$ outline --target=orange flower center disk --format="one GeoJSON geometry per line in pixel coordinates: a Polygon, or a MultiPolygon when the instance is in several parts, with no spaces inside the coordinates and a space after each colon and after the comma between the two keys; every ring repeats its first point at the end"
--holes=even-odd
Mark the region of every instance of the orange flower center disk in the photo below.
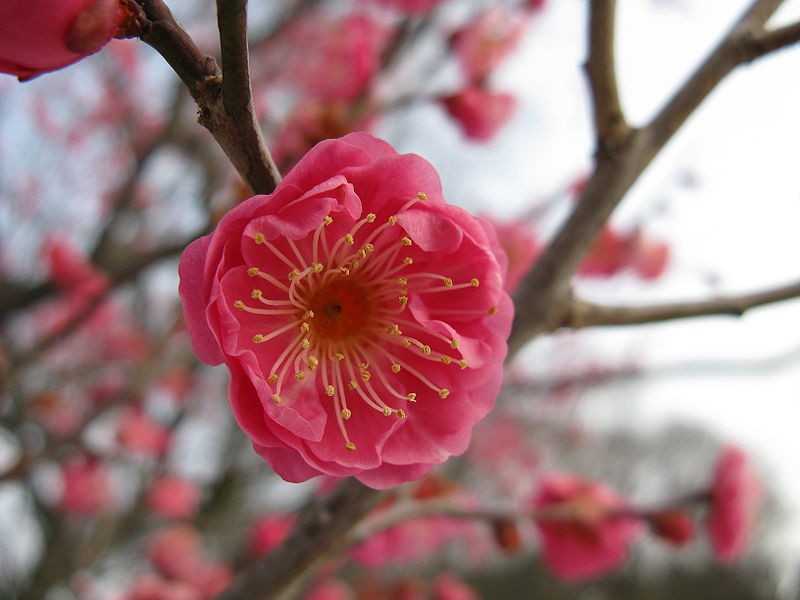
{"type": "Polygon", "coordinates": [[[369,292],[355,282],[346,280],[331,282],[317,290],[310,299],[309,306],[315,316],[314,325],[314,332],[323,340],[335,342],[341,342],[363,336],[366,327],[370,322],[374,311],[369,292]]]}

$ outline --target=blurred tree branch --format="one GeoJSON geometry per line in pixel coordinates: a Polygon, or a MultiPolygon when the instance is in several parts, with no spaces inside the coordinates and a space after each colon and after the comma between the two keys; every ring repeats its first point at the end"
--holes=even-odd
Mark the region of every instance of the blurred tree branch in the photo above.
{"type": "MultiPolygon", "coordinates": [[[[581,259],[613,211],[639,176],[679,128],[723,78],[738,66],[764,56],[800,39],[798,28],[793,26],[764,34],[764,25],[781,4],[782,0],[756,0],[736,22],[729,32],[656,116],[642,128],[630,130],[625,137],[615,139],[612,153],[600,138],[597,144],[595,169],[573,211],[538,259],[534,267],[521,284],[515,296],[516,313],[509,344],[511,357],[529,340],[544,332],[556,329],[565,319],[570,310],[570,280],[581,259]],[[765,44],[764,38],[773,42],[765,44]]],[[[605,24],[590,25],[590,36],[614,32],[608,24],[613,2],[593,3],[593,19],[603,19],[605,24]]],[[[595,108],[596,113],[607,115],[615,97],[613,81],[607,80],[602,83],[594,81],[591,89],[602,91],[594,100],[608,103],[605,109],[595,108]]],[[[590,53],[605,53],[605,58],[590,57],[586,64],[604,64],[614,40],[606,39],[603,43],[590,41],[590,53]]],[[[611,77],[613,70],[591,69],[594,77],[611,77]]]]}
{"type": "Polygon", "coordinates": [[[596,326],[611,325],[630,325],[652,323],[685,318],[715,315],[724,315],[741,316],[750,309],[772,303],[800,297],[800,281],[791,284],[744,295],[722,297],[701,301],[667,303],[647,306],[612,306],[602,305],[573,298],[569,311],[562,325],[574,329],[596,326]]]}

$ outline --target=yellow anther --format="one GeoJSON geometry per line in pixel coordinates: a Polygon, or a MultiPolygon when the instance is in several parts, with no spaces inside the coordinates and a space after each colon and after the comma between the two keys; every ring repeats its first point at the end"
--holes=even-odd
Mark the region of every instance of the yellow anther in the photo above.
{"type": "Polygon", "coordinates": [[[344,420],[348,420],[352,417],[352,413],[349,409],[345,408],[341,410],[341,415],[344,420]]]}
{"type": "Polygon", "coordinates": [[[392,324],[392,326],[386,328],[386,332],[392,335],[402,335],[402,331],[400,329],[398,324],[392,324]]]}
{"type": "Polygon", "coordinates": [[[354,390],[358,388],[359,386],[358,382],[354,380],[350,380],[348,384],[349,389],[354,390]]]}
{"type": "Polygon", "coordinates": [[[350,262],[352,268],[355,269],[358,267],[359,263],[359,261],[357,260],[352,260],[351,263],[350,262]]]}
{"type": "Polygon", "coordinates": [[[339,352],[337,352],[334,354],[334,358],[339,361],[341,361],[345,358],[343,354],[339,352]]]}
{"type": "Polygon", "coordinates": [[[423,192],[418,192],[417,195],[418,199],[423,200],[421,201],[426,201],[428,200],[428,196],[423,192]]]}
{"type": "Polygon", "coordinates": [[[393,363],[391,366],[391,368],[392,372],[396,374],[397,373],[401,370],[401,365],[398,363],[393,363]]]}
{"type": "Polygon", "coordinates": [[[383,408],[383,415],[386,416],[390,416],[393,412],[393,410],[389,407],[388,406],[383,408]]]}
{"type": "Polygon", "coordinates": [[[365,218],[368,223],[373,223],[376,219],[376,214],[372,213],[369,213],[365,218]]]}
{"type": "Polygon", "coordinates": [[[329,384],[326,388],[325,391],[326,395],[330,397],[334,396],[335,392],[335,390],[334,386],[329,384]]]}
{"type": "Polygon", "coordinates": [[[344,237],[345,244],[346,243],[350,245],[354,244],[354,239],[351,233],[347,233],[344,237]]]}
{"type": "Polygon", "coordinates": [[[409,265],[413,264],[413,259],[410,257],[406,257],[403,259],[403,263],[407,265],[409,265]]]}
{"type": "Polygon", "coordinates": [[[303,316],[304,319],[307,319],[314,318],[315,315],[313,311],[312,310],[308,310],[303,316]]]}
{"type": "Polygon", "coordinates": [[[369,381],[371,377],[371,373],[369,371],[363,370],[361,373],[362,379],[365,381],[369,381]]]}
{"type": "Polygon", "coordinates": [[[297,381],[301,381],[305,379],[305,373],[301,371],[299,371],[295,373],[295,378],[297,381]]]}
{"type": "Polygon", "coordinates": [[[468,367],[468,362],[464,359],[462,359],[458,361],[461,368],[462,369],[464,369],[468,367]]]}
{"type": "Polygon", "coordinates": [[[411,346],[411,341],[406,338],[404,338],[401,343],[402,343],[403,347],[408,348],[411,346]]]}
{"type": "Polygon", "coordinates": [[[451,357],[450,357],[446,355],[442,355],[441,358],[441,362],[445,364],[450,364],[452,361],[451,357]]]}
{"type": "Polygon", "coordinates": [[[402,237],[400,241],[403,246],[411,246],[412,244],[412,240],[409,238],[405,236],[403,237],[402,237]]]}
{"type": "Polygon", "coordinates": [[[408,297],[406,296],[401,296],[398,298],[399,304],[400,302],[401,307],[405,307],[407,305],[408,301],[408,297]]]}
{"type": "Polygon", "coordinates": [[[321,263],[313,263],[312,266],[312,270],[316,273],[320,273],[324,269],[324,265],[321,263]]]}
{"type": "Polygon", "coordinates": [[[309,348],[310,346],[310,340],[306,338],[301,341],[301,347],[305,349],[309,348]]]}
{"type": "Polygon", "coordinates": [[[402,286],[406,286],[408,284],[408,280],[406,277],[402,277],[402,276],[397,279],[397,283],[402,286]]]}
{"type": "Polygon", "coordinates": [[[387,221],[390,225],[394,225],[397,223],[397,219],[396,216],[390,216],[387,221]]]}
{"type": "Polygon", "coordinates": [[[282,398],[277,393],[272,395],[272,399],[273,401],[276,405],[281,404],[282,400],[282,398]]]}
{"type": "Polygon", "coordinates": [[[470,285],[474,287],[479,287],[480,283],[478,279],[476,278],[472,278],[470,281],[470,285]]]}
{"type": "Polygon", "coordinates": [[[460,343],[460,341],[456,339],[452,339],[450,343],[450,347],[453,349],[457,349],[459,347],[460,343]]]}
{"type": "Polygon", "coordinates": [[[275,374],[271,374],[267,379],[267,380],[269,383],[273,383],[277,382],[278,378],[279,377],[275,374]]]}
{"type": "Polygon", "coordinates": [[[367,254],[366,250],[362,248],[357,252],[357,256],[359,259],[363,259],[366,258],[367,254]]]}
{"type": "Polygon", "coordinates": [[[318,366],[319,362],[317,358],[313,356],[309,356],[307,360],[307,363],[309,370],[313,370],[318,366]]]}
{"type": "Polygon", "coordinates": [[[451,278],[447,277],[446,277],[444,278],[443,279],[443,283],[445,287],[450,288],[453,286],[453,281],[451,278]]]}
{"type": "Polygon", "coordinates": [[[350,442],[346,442],[344,445],[347,450],[350,451],[354,451],[356,450],[356,446],[354,443],[350,442]]]}
{"type": "Polygon", "coordinates": [[[432,352],[431,347],[427,345],[423,345],[422,347],[422,351],[425,356],[430,356],[432,352]]]}
{"type": "Polygon", "coordinates": [[[257,267],[251,267],[247,269],[247,274],[252,277],[257,276],[260,271],[261,270],[257,267]]]}
{"type": "Polygon", "coordinates": [[[398,409],[396,412],[396,414],[399,419],[403,419],[406,418],[406,413],[402,409],[398,409]]]}
{"type": "Polygon", "coordinates": [[[328,216],[326,216],[323,218],[323,222],[326,226],[331,224],[333,221],[332,217],[328,216]]]}
{"type": "Polygon", "coordinates": [[[265,336],[261,334],[255,334],[251,340],[255,343],[261,343],[265,341],[265,336]]]}
{"type": "Polygon", "coordinates": [[[375,248],[373,244],[372,243],[368,243],[366,244],[365,244],[364,248],[367,253],[369,253],[373,252],[375,248]]]}
{"type": "Polygon", "coordinates": [[[350,274],[350,269],[344,266],[343,266],[339,269],[342,276],[349,276],[350,274]]]}
{"type": "Polygon", "coordinates": [[[251,293],[251,298],[256,299],[262,298],[263,294],[262,290],[258,289],[253,289],[251,293]]]}
{"type": "Polygon", "coordinates": [[[441,388],[438,392],[439,397],[442,398],[447,398],[449,395],[449,390],[445,388],[441,388]]]}
{"type": "Polygon", "coordinates": [[[498,308],[496,307],[492,307],[488,310],[488,314],[490,315],[494,315],[497,314],[498,310],[498,308]]]}
{"type": "Polygon", "coordinates": [[[310,326],[308,322],[304,321],[301,325],[300,328],[301,332],[308,332],[310,328],[310,326]]]}
{"type": "Polygon", "coordinates": [[[266,240],[264,234],[259,232],[254,235],[253,239],[256,244],[263,244],[266,240]]]}
{"type": "Polygon", "coordinates": [[[412,392],[406,395],[406,398],[410,401],[415,402],[417,394],[412,392]]]}
{"type": "Polygon", "coordinates": [[[297,269],[292,269],[287,276],[290,281],[300,275],[300,271],[297,269]]]}
{"type": "Polygon", "coordinates": [[[245,303],[241,300],[236,300],[233,305],[236,309],[240,310],[244,310],[246,307],[245,303]]]}

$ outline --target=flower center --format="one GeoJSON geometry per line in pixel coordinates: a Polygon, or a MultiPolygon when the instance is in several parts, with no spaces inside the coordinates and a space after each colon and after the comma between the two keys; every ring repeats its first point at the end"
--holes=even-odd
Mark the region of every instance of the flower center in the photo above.
{"type": "Polygon", "coordinates": [[[315,316],[313,324],[314,331],[321,341],[336,342],[343,342],[362,336],[371,319],[373,311],[373,303],[370,299],[369,291],[356,283],[348,280],[334,280],[318,289],[311,297],[309,303],[309,308],[315,316]]]}

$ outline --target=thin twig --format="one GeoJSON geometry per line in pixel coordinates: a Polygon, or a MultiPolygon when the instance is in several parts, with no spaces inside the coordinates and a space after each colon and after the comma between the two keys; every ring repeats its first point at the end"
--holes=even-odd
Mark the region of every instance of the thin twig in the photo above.
{"type": "Polygon", "coordinates": [[[590,3],[589,36],[590,51],[585,67],[593,98],[594,124],[598,140],[598,151],[612,151],[617,143],[625,140],[630,132],[621,107],[617,83],[614,53],[616,0],[595,0],[590,3]]]}
{"type": "Polygon", "coordinates": [[[735,296],[721,297],[703,301],[669,303],[646,306],[605,306],[573,298],[571,309],[563,325],[575,329],[595,326],[612,325],[637,325],[693,317],[716,315],[724,315],[741,316],[750,309],[764,305],[800,297],[800,282],[753,293],[735,296]]]}

